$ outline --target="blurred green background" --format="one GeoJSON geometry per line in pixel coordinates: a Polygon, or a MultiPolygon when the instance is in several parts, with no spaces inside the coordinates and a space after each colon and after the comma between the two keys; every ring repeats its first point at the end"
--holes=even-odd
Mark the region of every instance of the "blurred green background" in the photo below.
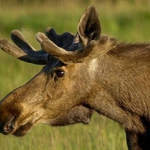
{"type": "MultiPolygon", "coordinates": [[[[149,42],[150,38],[150,0],[75,0],[25,0],[0,0],[0,38],[5,38],[10,39],[10,32],[14,29],[19,29],[36,49],[40,49],[40,46],[35,39],[35,34],[40,31],[44,32],[47,27],[52,27],[60,34],[65,31],[69,31],[73,33],[76,33],[77,24],[79,19],[86,7],[90,5],[94,5],[98,11],[103,33],[115,37],[120,41],[130,42],[134,43],[149,42]]],[[[9,136],[0,135],[0,150],[100,150],[126,150],[125,134],[122,128],[116,123],[105,117],[95,114],[92,119],[90,125],[84,125],[80,124],[64,127],[51,127],[44,125],[39,125],[32,130],[32,131],[22,138],[18,138],[11,135],[9,136]]],[[[10,56],[2,51],[0,51],[0,100],[8,93],[15,88],[25,83],[35,75],[43,67],[22,62],[10,56]]]]}

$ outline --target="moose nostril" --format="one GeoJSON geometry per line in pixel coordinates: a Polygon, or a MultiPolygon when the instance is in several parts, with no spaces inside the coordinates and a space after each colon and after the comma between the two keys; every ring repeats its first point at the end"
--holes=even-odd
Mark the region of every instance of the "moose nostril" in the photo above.
{"type": "Polygon", "coordinates": [[[15,117],[13,117],[6,123],[5,124],[3,127],[3,131],[6,133],[9,133],[14,129],[15,125],[14,123],[15,117]]]}

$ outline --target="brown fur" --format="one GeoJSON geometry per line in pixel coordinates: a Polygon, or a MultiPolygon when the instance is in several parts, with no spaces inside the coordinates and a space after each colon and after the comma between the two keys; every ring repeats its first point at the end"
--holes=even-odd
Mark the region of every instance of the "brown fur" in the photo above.
{"type": "MultiPolygon", "coordinates": [[[[92,6],[86,9],[79,22],[77,34],[74,38],[73,43],[69,43],[64,50],[63,46],[58,44],[50,38],[41,33],[37,33],[37,38],[40,43],[42,48],[45,52],[42,51],[36,58],[40,61],[42,53],[46,64],[46,66],[33,79],[24,85],[13,91],[2,100],[0,104],[0,122],[1,132],[5,134],[11,133],[15,135],[23,135],[32,127],[40,123],[44,123],[52,125],[64,125],[79,122],[85,122],[90,119],[92,112],[89,110],[93,110],[108,117],[122,125],[126,132],[128,148],[130,150],[150,150],[150,144],[150,79],[150,44],[133,44],[117,43],[116,39],[101,34],[101,29],[97,13],[94,7],[92,6]],[[78,39],[77,43],[74,42],[78,39]]],[[[20,44],[15,43],[28,54],[26,56],[19,52],[14,55],[20,59],[26,61],[33,62],[33,59],[28,51],[30,49],[24,49],[25,40],[21,38],[20,44]]],[[[14,50],[14,46],[5,40],[1,40],[1,48],[9,53],[14,50]],[[9,45],[9,51],[7,45],[9,45]]],[[[34,63],[41,63],[35,60],[34,63]]],[[[68,43],[66,40],[64,43],[68,43]]],[[[21,50],[17,48],[18,51],[21,50]]]]}

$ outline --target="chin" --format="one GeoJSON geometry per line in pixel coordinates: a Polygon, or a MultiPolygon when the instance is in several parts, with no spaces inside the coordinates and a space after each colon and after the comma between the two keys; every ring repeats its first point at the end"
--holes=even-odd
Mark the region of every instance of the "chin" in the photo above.
{"type": "Polygon", "coordinates": [[[12,133],[15,137],[16,136],[20,137],[25,135],[30,131],[33,126],[33,124],[32,123],[28,123],[26,124],[22,126],[21,126],[12,133]]]}

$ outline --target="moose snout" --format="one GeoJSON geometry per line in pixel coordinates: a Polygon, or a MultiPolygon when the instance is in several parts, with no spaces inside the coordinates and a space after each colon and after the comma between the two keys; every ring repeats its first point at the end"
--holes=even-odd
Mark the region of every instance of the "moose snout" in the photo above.
{"type": "Polygon", "coordinates": [[[6,135],[12,132],[15,127],[15,116],[14,116],[10,114],[6,116],[4,117],[5,116],[2,117],[1,115],[0,122],[1,122],[0,125],[0,131],[2,134],[6,134],[6,135]]]}

